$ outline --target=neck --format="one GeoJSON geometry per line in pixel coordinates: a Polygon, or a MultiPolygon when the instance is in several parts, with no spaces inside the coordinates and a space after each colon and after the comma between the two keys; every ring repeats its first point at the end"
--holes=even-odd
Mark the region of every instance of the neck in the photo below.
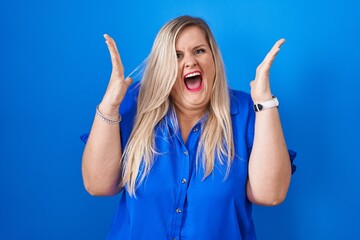
{"type": "Polygon", "coordinates": [[[174,104],[174,106],[176,113],[181,133],[184,143],[186,143],[189,134],[194,125],[203,117],[207,110],[207,108],[191,109],[186,109],[181,106],[174,104]]]}

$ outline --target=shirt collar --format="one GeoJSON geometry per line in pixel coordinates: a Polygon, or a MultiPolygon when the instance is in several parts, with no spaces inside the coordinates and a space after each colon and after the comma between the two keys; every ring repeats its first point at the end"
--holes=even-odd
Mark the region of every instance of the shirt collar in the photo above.
{"type": "MultiPolygon", "coordinates": [[[[176,132],[178,128],[177,121],[176,113],[172,105],[170,103],[169,109],[165,117],[167,121],[169,126],[176,132]],[[173,121],[175,120],[176,122],[173,121]]],[[[239,110],[238,105],[236,102],[237,100],[233,94],[233,90],[231,89],[229,89],[230,107],[230,113],[231,115],[235,115],[239,113],[239,110]]],[[[206,121],[208,114],[207,112],[200,120],[199,123],[203,123],[206,121]]]]}
{"type": "MultiPolygon", "coordinates": [[[[172,131],[177,132],[179,129],[178,121],[177,119],[176,112],[173,106],[170,103],[169,109],[166,115],[165,114],[165,119],[167,124],[172,131]]],[[[195,126],[200,127],[205,123],[208,117],[208,113],[206,112],[202,118],[197,122],[195,126]]]]}

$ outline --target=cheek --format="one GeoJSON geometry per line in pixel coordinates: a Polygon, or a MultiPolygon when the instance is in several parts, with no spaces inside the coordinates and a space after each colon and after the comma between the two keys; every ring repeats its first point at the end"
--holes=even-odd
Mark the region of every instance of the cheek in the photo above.
{"type": "Polygon", "coordinates": [[[174,85],[174,87],[177,87],[175,88],[180,89],[182,85],[182,80],[181,76],[178,76],[174,85]]]}
{"type": "Polygon", "coordinates": [[[180,86],[182,82],[182,72],[180,67],[179,66],[178,71],[177,78],[174,86],[180,86]]]}
{"type": "Polygon", "coordinates": [[[182,88],[182,81],[180,76],[178,76],[175,83],[172,88],[171,95],[173,97],[177,96],[177,94],[178,96],[182,88]]]}
{"type": "Polygon", "coordinates": [[[210,64],[208,65],[207,66],[207,82],[209,85],[213,85],[214,81],[215,81],[215,77],[216,73],[215,66],[214,64],[210,64]]]}

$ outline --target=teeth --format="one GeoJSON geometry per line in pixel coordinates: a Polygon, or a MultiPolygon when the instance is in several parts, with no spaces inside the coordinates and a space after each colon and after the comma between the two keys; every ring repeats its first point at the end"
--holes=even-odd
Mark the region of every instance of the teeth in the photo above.
{"type": "Polygon", "coordinates": [[[185,78],[187,78],[197,76],[201,74],[198,72],[193,72],[195,73],[191,73],[185,76],[185,78]]]}

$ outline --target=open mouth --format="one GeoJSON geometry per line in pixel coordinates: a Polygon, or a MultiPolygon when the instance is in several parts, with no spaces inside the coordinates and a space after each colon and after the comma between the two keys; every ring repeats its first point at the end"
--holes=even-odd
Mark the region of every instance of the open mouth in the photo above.
{"type": "Polygon", "coordinates": [[[194,92],[201,90],[202,86],[202,73],[199,71],[195,71],[190,73],[189,73],[184,76],[184,82],[186,87],[189,91],[194,92]]]}

